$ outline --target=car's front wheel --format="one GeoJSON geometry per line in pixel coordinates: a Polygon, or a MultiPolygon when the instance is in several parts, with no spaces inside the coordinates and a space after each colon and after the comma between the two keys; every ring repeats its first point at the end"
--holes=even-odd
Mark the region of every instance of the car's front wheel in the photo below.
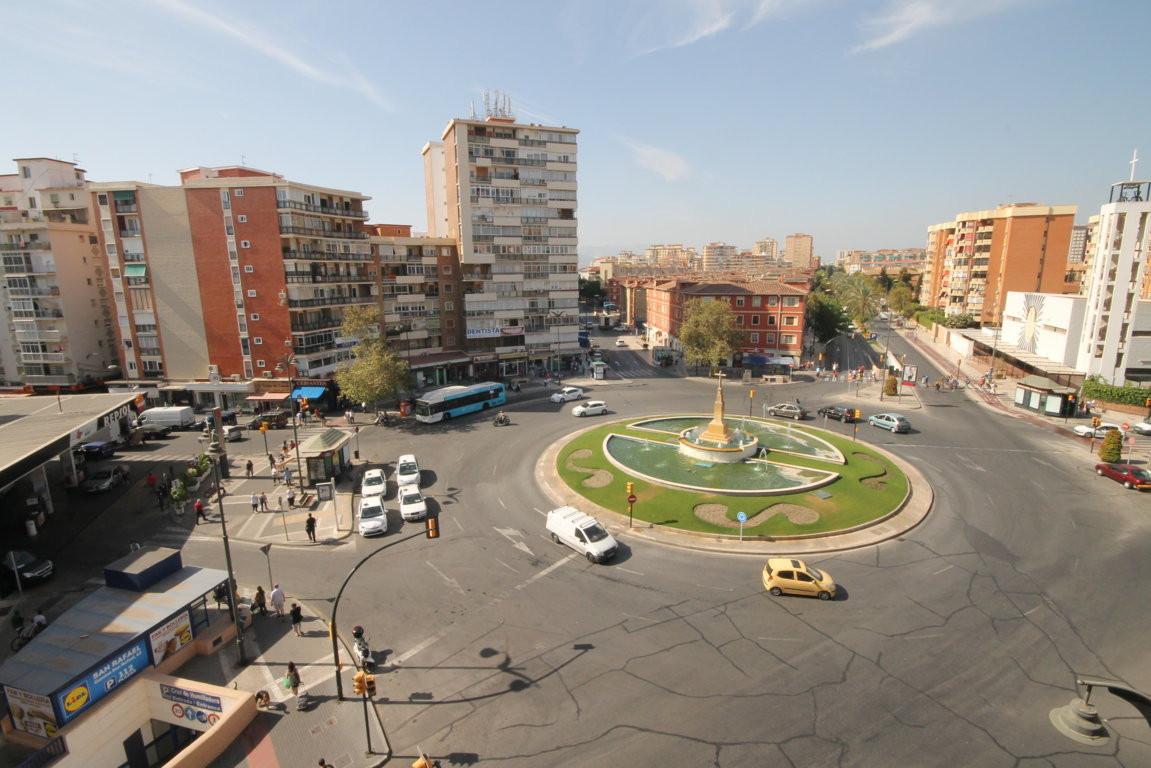
{"type": "Polygon", "coordinates": [[[893,426],[890,431],[894,434],[898,432],[898,428],[897,426],[893,426]]]}
{"type": "Polygon", "coordinates": [[[822,591],[818,593],[819,599],[826,601],[831,599],[830,593],[826,591],[822,591]]]}
{"type": "Polygon", "coordinates": [[[1134,484],[1129,481],[1125,481],[1124,484],[1125,488],[1129,489],[1134,489],[1134,484]]]}
{"type": "Polygon", "coordinates": [[[773,587],[769,590],[771,595],[778,597],[782,595],[782,590],[777,586],[773,587]]]}

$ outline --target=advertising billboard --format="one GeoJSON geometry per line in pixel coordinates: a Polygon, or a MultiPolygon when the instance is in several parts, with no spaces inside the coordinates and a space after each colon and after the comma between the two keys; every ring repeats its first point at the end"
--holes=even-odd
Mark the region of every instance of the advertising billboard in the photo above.
{"type": "Polygon", "coordinates": [[[149,666],[148,638],[141,637],[134,642],[54,695],[54,700],[63,723],[67,723],[100,699],[107,695],[119,685],[149,666]]]}

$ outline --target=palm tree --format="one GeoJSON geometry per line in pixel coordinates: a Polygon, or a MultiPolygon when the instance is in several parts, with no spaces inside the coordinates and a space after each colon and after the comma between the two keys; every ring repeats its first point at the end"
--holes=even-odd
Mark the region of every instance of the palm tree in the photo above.
{"type": "Polygon", "coordinates": [[[877,314],[883,298],[883,291],[873,279],[862,274],[856,273],[834,281],[834,290],[837,298],[848,315],[861,330],[865,329],[868,322],[877,314]]]}

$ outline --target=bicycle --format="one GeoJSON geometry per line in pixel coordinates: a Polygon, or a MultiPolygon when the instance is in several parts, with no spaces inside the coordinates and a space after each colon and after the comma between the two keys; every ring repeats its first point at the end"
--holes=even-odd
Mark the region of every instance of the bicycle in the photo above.
{"type": "Polygon", "coordinates": [[[29,622],[20,628],[10,644],[11,651],[17,652],[30,642],[38,633],[34,623],[29,622]]]}

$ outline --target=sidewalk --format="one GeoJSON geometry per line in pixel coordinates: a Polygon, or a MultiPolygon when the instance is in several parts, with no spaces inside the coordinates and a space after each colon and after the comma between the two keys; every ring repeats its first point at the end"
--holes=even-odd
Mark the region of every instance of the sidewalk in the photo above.
{"type": "MultiPolygon", "coordinates": [[[[303,637],[294,636],[288,617],[255,616],[245,633],[245,647],[251,660],[245,668],[237,665],[235,643],[229,643],[211,656],[198,656],[178,670],[180,676],[252,692],[267,691],[272,705],[259,711],[256,718],[212,765],[222,768],[314,767],[321,757],[336,767],[373,768],[387,761],[390,749],[374,704],[369,703],[366,713],[361,699],[353,696],[351,679],[355,669],[345,648],[340,649],[345,697],[343,703],[336,699],[335,675],[330,638],[325,622],[304,608],[303,637]],[[301,691],[313,705],[298,712],[296,698],[280,685],[289,661],[296,663],[302,681],[301,691]],[[366,753],[369,732],[373,754],[366,753]]],[[[290,608],[293,598],[289,596],[285,605],[290,608]]]]}

